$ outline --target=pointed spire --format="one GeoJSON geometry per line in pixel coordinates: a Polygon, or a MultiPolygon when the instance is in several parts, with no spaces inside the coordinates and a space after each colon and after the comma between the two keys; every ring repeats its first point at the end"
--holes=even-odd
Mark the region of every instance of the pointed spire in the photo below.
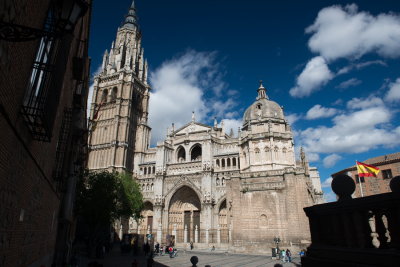
{"type": "Polygon", "coordinates": [[[215,116],[214,118],[214,127],[217,128],[218,126],[217,118],[215,116]]]}
{"type": "Polygon", "coordinates": [[[132,3],[129,9],[128,13],[125,18],[125,20],[123,26],[124,27],[132,28],[137,27],[137,19],[135,5],[134,1],[132,1],[132,3]]]}
{"type": "Polygon", "coordinates": [[[196,112],[192,111],[192,121],[194,124],[195,120],[195,113],[196,112]]]}
{"type": "Polygon", "coordinates": [[[258,95],[257,100],[262,99],[268,99],[268,97],[266,93],[266,89],[264,87],[262,83],[264,81],[260,80],[260,85],[257,91],[258,93],[258,95]]]}

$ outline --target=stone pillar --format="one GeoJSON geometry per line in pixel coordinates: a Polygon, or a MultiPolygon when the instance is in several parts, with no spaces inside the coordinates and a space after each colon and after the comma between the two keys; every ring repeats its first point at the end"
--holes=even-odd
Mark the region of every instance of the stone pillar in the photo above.
{"type": "Polygon", "coordinates": [[[185,243],[189,242],[187,240],[188,229],[187,231],[187,224],[185,224],[184,229],[184,243],[185,243]]]}
{"type": "Polygon", "coordinates": [[[207,228],[205,234],[205,238],[206,240],[205,239],[206,244],[209,244],[209,228],[207,228]]]}
{"type": "Polygon", "coordinates": [[[195,243],[198,243],[198,227],[196,224],[195,229],[195,243]]]}
{"type": "Polygon", "coordinates": [[[158,224],[157,235],[157,241],[160,245],[161,244],[162,238],[162,224],[160,223],[158,224]]]}
{"type": "Polygon", "coordinates": [[[229,238],[228,242],[229,244],[232,240],[232,224],[229,224],[228,238],[229,238]]]}
{"type": "Polygon", "coordinates": [[[177,226],[175,223],[173,226],[172,235],[175,236],[175,242],[177,242],[177,226]]]}
{"type": "Polygon", "coordinates": [[[221,234],[220,225],[218,225],[217,228],[217,243],[220,244],[221,242],[221,234]]]}

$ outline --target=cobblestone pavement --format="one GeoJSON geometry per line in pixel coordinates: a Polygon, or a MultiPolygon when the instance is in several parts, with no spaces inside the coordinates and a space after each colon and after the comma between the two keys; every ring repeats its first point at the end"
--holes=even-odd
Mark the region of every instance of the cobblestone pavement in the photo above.
{"type": "Polygon", "coordinates": [[[172,259],[167,256],[156,256],[154,259],[156,262],[164,264],[165,266],[174,267],[187,267],[191,266],[190,262],[190,258],[194,255],[198,257],[199,261],[197,265],[198,267],[202,267],[206,265],[209,265],[213,267],[271,267],[278,263],[285,267],[300,266],[300,258],[294,258],[293,263],[283,263],[282,261],[274,260],[269,256],[251,255],[237,254],[215,253],[198,252],[194,251],[186,252],[178,253],[177,257],[172,259]]]}
{"type": "MultiPolygon", "coordinates": [[[[269,256],[234,254],[213,252],[195,251],[180,251],[177,257],[171,258],[167,255],[154,257],[154,262],[153,267],[162,267],[166,266],[171,267],[191,267],[190,258],[194,255],[198,257],[199,261],[197,265],[199,267],[203,267],[208,264],[212,267],[272,267],[278,263],[285,267],[292,267],[299,266],[300,258],[296,257],[293,259],[293,263],[284,263],[278,260],[274,260],[269,256]]],[[[96,261],[106,267],[131,267],[132,262],[136,259],[139,267],[147,267],[146,258],[143,254],[135,256],[130,253],[126,254],[122,254],[115,248],[102,259],[94,259],[90,260],[83,256],[78,256],[78,267],[86,267],[89,262],[96,261]]]]}

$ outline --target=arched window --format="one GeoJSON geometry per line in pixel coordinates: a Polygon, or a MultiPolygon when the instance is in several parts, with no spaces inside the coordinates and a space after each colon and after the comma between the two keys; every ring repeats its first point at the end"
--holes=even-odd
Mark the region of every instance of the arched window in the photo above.
{"type": "Polygon", "coordinates": [[[236,158],[233,158],[232,160],[232,164],[235,168],[236,164],[236,158]]]}
{"type": "Polygon", "coordinates": [[[220,166],[220,160],[218,158],[216,161],[216,164],[219,168],[220,166]]]}
{"type": "Polygon", "coordinates": [[[221,162],[222,168],[225,168],[225,159],[222,159],[221,162]]]}
{"type": "Polygon", "coordinates": [[[144,168],[144,175],[147,175],[147,168],[144,168]]]}
{"type": "Polygon", "coordinates": [[[193,146],[191,150],[191,161],[197,161],[201,160],[202,154],[202,150],[201,145],[197,144],[193,146]]]}
{"type": "Polygon", "coordinates": [[[220,184],[220,179],[218,177],[216,180],[216,185],[219,186],[220,184]]]}
{"type": "Polygon", "coordinates": [[[225,178],[222,178],[221,183],[222,186],[225,186],[225,178]]]}
{"type": "Polygon", "coordinates": [[[154,184],[152,182],[151,187],[151,191],[154,191],[154,184]]]}
{"type": "Polygon", "coordinates": [[[110,102],[114,102],[116,101],[117,93],[118,90],[117,87],[114,87],[111,92],[111,95],[110,102]]]}
{"type": "Polygon", "coordinates": [[[259,148],[255,148],[255,160],[256,162],[260,162],[260,152],[259,148]]]}
{"type": "Polygon", "coordinates": [[[274,152],[275,160],[278,160],[279,158],[279,150],[277,146],[274,148],[274,152]]]}
{"type": "Polygon", "coordinates": [[[146,191],[149,191],[150,187],[149,184],[146,184],[146,191]]]}
{"type": "Polygon", "coordinates": [[[145,189],[145,184],[142,184],[142,191],[146,190],[145,189]]]}
{"type": "Polygon", "coordinates": [[[229,157],[227,160],[227,167],[230,167],[231,166],[231,162],[229,157]]]}
{"type": "Polygon", "coordinates": [[[264,149],[264,150],[266,154],[266,160],[267,162],[271,162],[272,158],[271,160],[271,151],[269,147],[267,145],[264,149]]]}
{"type": "Polygon", "coordinates": [[[185,162],[186,158],[186,154],[185,150],[181,145],[178,149],[177,156],[177,162],[185,162]]]}
{"type": "Polygon", "coordinates": [[[155,171],[155,166],[153,166],[152,168],[152,172],[154,175],[155,171]]]}
{"type": "Polygon", "coordinates": [[[107,102],[108,90],[106,89],[104,89],[102,93],[101,99],[101,103],[106,103],[107,102]]]}

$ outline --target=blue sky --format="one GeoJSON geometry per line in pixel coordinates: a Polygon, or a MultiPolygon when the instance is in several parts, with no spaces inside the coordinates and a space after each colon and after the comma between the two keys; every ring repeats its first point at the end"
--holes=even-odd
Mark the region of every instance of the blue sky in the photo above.
{"type": "MultiPolygon", "coordinates": [[[[355,160],[362,161],[371,157],[399,151],[400,139],[399,115],[400,87],[400,2],[384,0],[376,1],[302,1],[172,0],[136,0],[136,7],[143,36],[142,40],[150,70],[149,80],[153,90],[150,100],[150,123],[153,128],[152,137],[153,144],[164,136],[171,123],[181,126],[190,120],[192,110],[196,111],[196,120],[211,125],[214,117],[236,132],[241,123],[243,112],[255,99],[259,80],[263,80],[269,97],[283,106],[295,134],[295,146],[304,146],[312,165],[319,168],[321,178],[328,200],[333,198],[329,185],[330,174],[354,164],[355,160]]],[[[130,5],[130,0],[111,1],[97,0],[93,3],[90,46],[92,74],[100,67],[103,52],[109,48],[130,5]]]]}

